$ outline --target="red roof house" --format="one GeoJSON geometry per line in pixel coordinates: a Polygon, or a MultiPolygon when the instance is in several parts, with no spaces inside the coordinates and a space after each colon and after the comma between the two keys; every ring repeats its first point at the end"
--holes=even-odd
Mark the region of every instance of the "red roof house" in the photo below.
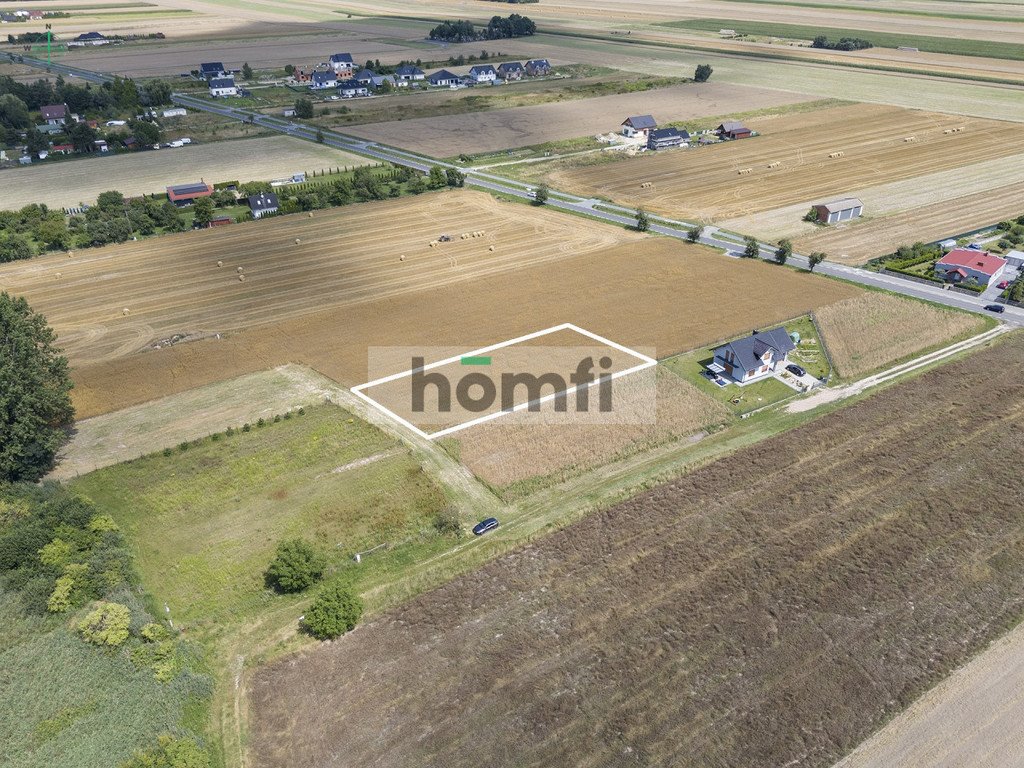
{"type": "Polygon", "coordinates": [[[212,195],[214,190],[213,186],[204,182],[167,187],[167,191],[168,199],[176,205],[181,206],[188,205],[198,198],[212,195]]]}
{"type": "Polygon", "coordinates": [[[1006,260],[992,254],[983,251],[966,248],[956,248],[949,252],[935,264],[935,270],[937,274],[953,282],[967,281],[976,282],[981,285],[987,285],[1002,274],[1007,264],[1006,260]]]}

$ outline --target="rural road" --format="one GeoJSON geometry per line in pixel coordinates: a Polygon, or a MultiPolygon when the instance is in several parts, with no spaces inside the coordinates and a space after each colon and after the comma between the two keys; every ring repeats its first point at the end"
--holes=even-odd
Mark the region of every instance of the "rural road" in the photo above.
{"type": "MultiPolygon", "coordinates": [[[[330,131],[321,131],[322,144],[352,153],[424,171],[435,165],[456,169],[466,174],[466,184],[473,187],[526,200],[530,199],[531,185],[475,169],[462,167],[400,149],[330,131]]],[[[984,299],[851,266],[837,264],[826,261],[816,267],[817,272],[872,288],[880,289],[976,313],[986,314],[984,299]]],[[[171,99],[176,104],[260,126],[284,135],[316,142],[319,130],[296,122],[222,105],[176,92],[171,99]]],[[[635,225],[635,210],[551,189],[547,206],[623,226],[635,225]]],[[[7,54],[12,61],[81,78],[90,82],[101,83],[112,80],[113,76],[57,63],[50,64],[31,57],[7,54]]],[[[743,241],[712,226],[706,226],[700,240],[703,244],[723,250],[728,256],[739,257],[744,247],[743,241]]],[[[683,240],[692,223],[649,214],[651,232],[683,240]]],[[[1024,327],[1024,309],[1008,306],[998,319],[1009,325],[1024,327]]],[[[787,263],[806,269],[808,264],[806,257],[794,253],[787,263]]],[[[772,261],[775,245],[761,243],[761,258],[772,261]]]]}

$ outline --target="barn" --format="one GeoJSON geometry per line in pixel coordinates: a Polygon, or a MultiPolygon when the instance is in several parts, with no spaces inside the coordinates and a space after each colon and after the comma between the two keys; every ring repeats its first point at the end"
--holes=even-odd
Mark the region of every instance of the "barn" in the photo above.
{"type": "Polygon", "coordinates": [[[183,207],[192,204],[197,198],[211,196],[214,190],[213,186],[204,182],[171,186],[166,188],[168,199],[178,207],[183,207]]]}
{"type": "Polygon", "coordinates": [[[814,207],[817,212],[819,223],[832,224],[860,217],[863,213],[863,204],[858,198],[846,198],[839,200],[825,203],[815,204],[814,207]]]}
{"type": "Polygon", "coordinates": [[[752,131],[740,122],[736,121],[725,121],[716,128],[715,133],[725,139],[737,139],[748,138],[752,136],[752,131]]]}

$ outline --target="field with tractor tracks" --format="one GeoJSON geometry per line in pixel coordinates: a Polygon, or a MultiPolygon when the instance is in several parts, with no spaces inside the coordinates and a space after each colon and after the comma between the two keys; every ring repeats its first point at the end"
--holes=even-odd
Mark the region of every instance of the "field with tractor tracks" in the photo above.
{"type": "Polygon", "coordinates": [[[476,766],[514,762],[522,766],[591,764],[830,765],[1018,620],[1024,609],[1024,481],[1018,473],[992,472],[992,454],[1010,465],[1023,461],[1024,386],[1017,372],[1024,363],[1024,340],[1016,337],[727,457],[549,536],[384,615],[335,642],[259,669],[251,685],[251,758],[261,768],[300,764],[476,766]],[[983,387],[1000,409],[964,409],[961,403],[983,387]]]}

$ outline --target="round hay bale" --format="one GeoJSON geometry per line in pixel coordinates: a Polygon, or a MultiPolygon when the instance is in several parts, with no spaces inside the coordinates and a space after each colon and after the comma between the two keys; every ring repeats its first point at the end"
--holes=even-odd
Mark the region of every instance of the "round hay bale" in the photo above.
{"type": "Polygon", "coordinates": [[[245,280],[245,275],[243,274],[239,274],[238,278],[240,282],[244,282],[245,280]]]}
{"type": "Polygon", "coordinates": [[[308,218],[313,218],[313,212],[309,212],[308,214],[308,218]]]}
{"type": "Polygon", "coordinates": [[[295,241],[294,241],[296,245],[300,244],[300,238],[295,238],[295,241]]]}
{"type": "Polygon", "coordinates": [[[489,251],[491,252],[495,251],[495,247],[496,246],[492,245],[490,246],[489,247],[489,251]]]}
{"type": "Polygon", "coordinates": [[[68,250],[67,255],[70,259],[74,255],[73,251],[69,251],[68,250]]]}
{"type": "Polygon", "coordinates": [[[219,260],[217,262],[217,267],[223,267],[223,261],[219,260]]]}
{"type": "Polygon", "coordinates": [[[130,309],[128,308],[124,308],[122,311],[122,315],[125,316],[129,315],[130,313],[130,309]]]}
{"type": "Polygon", "coordinates": [[[62,277],[62,273],[61,272],[57,272],[55,276],[58,280],[59,279],[62,277]]]}
{"type": "Polygon", "coordinates": [[[402,254],[399,260],[403,262],[404,262],[405,258],[406,258],[404,254],[402,254]]]}

